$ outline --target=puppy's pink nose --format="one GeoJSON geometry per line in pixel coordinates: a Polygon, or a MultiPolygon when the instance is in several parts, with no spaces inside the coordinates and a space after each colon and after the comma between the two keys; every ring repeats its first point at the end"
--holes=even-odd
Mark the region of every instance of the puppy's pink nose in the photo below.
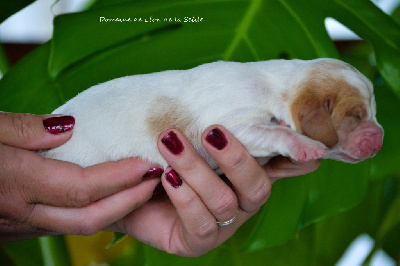
{"type": "Polygon", "coordinates": [[[367,157],[371,156],[375,154],[382,148],[383,140],[383,132],[381,128],[379,127],[372,127],[374,128],[369,128],[368,130],[363,136],[359,143],[360,150],[363,155],[363,156],[367,157]]]}

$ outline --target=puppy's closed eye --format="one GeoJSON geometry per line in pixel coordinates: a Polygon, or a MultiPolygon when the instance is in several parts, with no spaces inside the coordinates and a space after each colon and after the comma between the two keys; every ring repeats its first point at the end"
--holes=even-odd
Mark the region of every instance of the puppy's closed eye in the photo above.
{"type": "Polygon", "coordinates": [[[356,128],[365,117],[366,116],[366,112],[362,107],[358,106],[353,108],[347,112],[346,113],[340,125],[340,129],[344,131],[345,132],[350,132],[356,128]]]}

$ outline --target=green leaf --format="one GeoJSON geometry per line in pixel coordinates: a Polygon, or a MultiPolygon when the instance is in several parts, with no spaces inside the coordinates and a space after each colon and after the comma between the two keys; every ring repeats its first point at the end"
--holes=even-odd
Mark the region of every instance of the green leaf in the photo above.
{"type": "Polygon", "coordinates": [[[32,3],[36,1],[34,0],[15,0],[11,1],[4,1],[1,3],[0,14],[0,24],[10,16],[20,10],[32,3]]]}
{"type": "Polygon", "coordinates": [[[49,51],[49,42],[39,47],[18,63],[12,68],[7,73],[0,81],[0,110],[14,112],[39,113],[48,113],[50,112],[63,103],[64,99],[62,99],[61,91],[56,89],[57,85],[54,81],[50,79],[46,71],[47,67],[49,51]]]}
{"type": "Polygon", "coordinates": [[[66,266],[71,265],[71,262],[69,258],[69,254],[68,249],[65,242],[64,236],[53,236],[49,237],[45,237],[39,238],[39,242],[41,247],[41,251],[43,259],[43,265],[50,266],[54,265],[61,266],[65,265],[66,266]]]}
{"type": "Polygon", "coordinates": [[[6,56],[3,49],[2,45],[0,43],[0,77],[4,75],[8,70],[10,66],[9,66],[7,57],[6,56]]]}
{"type": "Polygon", "coordinates": [[[399,3],[396,9],[395,9],[391,15],[391,16],[395,22],[396,21],[399,25],[400,23],[400,5],[399,3]]]}
{"type": "Polygon", "coordinates": [[[5,252],[10,259],[12,259],[14,264],[20,266],[30,265],[35,266],[43,266],[43,259],[41,255],[41,251],[39,241],[39,239],[27,239],[29,240],[18,241],[2,244],[5,252]]]}
{"type": "Polygon", "coordinates": [[[347,26],[361,37],[370,42],[371,42],[375,50],[376,61],[379,71],[385,80],[398,96],[400,96],[400,41],[399,26],[395,21],[385,14],[372,3],[372,1],[365,1],[359,0],[355,1],[335,0],[342,8],[338,9],[330,9],[331,14],[330,15],[347,26]]]}
{"type": "Polygon", "coordinates": [[[386,236],[387,236],[389,232],[395,228],[400,225],[400,193],[392,202],[389,207],[383,219],[380,227],[377,233],[377,241],[381,244],[386,236]]]}
{"type": "MultiPolygon", "coordinates": [[[[289,0],[273,0],[152,1],[126,1],[108,6],[94,5],[92,9],[84,12],[59,16],[54,21],[54,37],[50,42],[40,47],[11,69],[0,82],[0,110],[20,112],[47,113],[81,91],[95,84],[121,76],[172,69],[186,69],[202,63],[218,60],[247,61],[266,60],[279,57],[310,59],[318,57],[339,57],[324,27],[325,17],[333,17],[370,42],[375,52],[378,69],[391,90],[384,86],[377,86],[378,119],[386,129],[384,148],[377,157],[360,164],[354,165],[325,161],[318,171],[307,176],[282,180],[274,185],[271,197],[262,210],[239,230],[237,234],[220,248],[199,259],[216,265],[224,258],[227,262],[241,260],[231,255],[246,252],[261,254],[265,248],[285,244],[298,230],[338,212],[354,207],[366,196],[369,180],[378,180],[386,174],[400,172],[396,148],[399,142],[399,123],[393,123],[393,113],[399,113],[399,100],[393,93],[399,94],[399,43],[400,27],[370,2],[362,0],[347,1],[343,0],[309,0],[306,5],[303,1],[289,0]],[[111,18],[141,18],[143,22],[100,22],[100,17],[111,18]],[[203,17],[202,22],[184,22],[185,17],[203,17]],[[161,20],[151,22],[151,18],[161,20]]],[[[147,264],[155,264],[164,256],[162,252],[148,251],[147,264]]],[[[175,256],[168,256],[170,260],[175,260],[175,256]]],[[[242,255],[255,260],[252,256],[242,255]]]]}
{"type": "Polygon", "coordinates": [[[110,242],[106,248],[107,249],[112,247],[116,245],[122,241],[127,237],[127,235],[122,233],[116,232],[115,234],[114,232],[114,237],[111,242],[110,242]]]}

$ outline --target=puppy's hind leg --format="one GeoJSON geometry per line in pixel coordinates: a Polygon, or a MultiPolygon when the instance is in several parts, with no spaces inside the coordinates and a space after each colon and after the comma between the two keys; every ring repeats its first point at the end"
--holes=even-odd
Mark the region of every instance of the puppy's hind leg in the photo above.
{"type": "Polygon", "coordinates": [[[266,157],[278,155],[281,155],[289,157],[297,161],[305,161],[323,158],[325,154],[326,146],[320,142],[316,141],[298,133],[289,128],[281,126],[273,126],[261,124],[257,124],[246,128],[242,127],[232,129],[232,133],[236,136],[254,157],[266,157]]]}

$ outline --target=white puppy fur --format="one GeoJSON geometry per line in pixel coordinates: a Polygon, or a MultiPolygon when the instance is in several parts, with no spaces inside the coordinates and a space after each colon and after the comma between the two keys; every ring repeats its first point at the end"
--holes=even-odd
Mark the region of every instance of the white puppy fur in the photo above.
{"type": "MultiPolygon", "coordinates": [[[[371,83],[360,73],[348,65],[334,59],[319,59],[310,61],[294,60],[277,60],[243,63],[221,61],[202,65],[188,70],[174,70],[142,75],[127,76],[96,85],[81,93],[53,112],[55,114],[71,115],[75,117],[76,122],[71,139],[59,147],[42,152],[43,156],[72,162],[84,166],[131,157],[139,157],[166,167],[167,163],[157,150],[157,139],[162,132],[169,128],[175,128],[181,131],[192,143],[205,160],[215,169],[218,167],[202,146],[200,138],[202,132],[210,125],[217,124],[223,125],[241,141],[251,154],[259,160],[260,164],[267,162],[270,157],[279,154],[301,161],[310,160],[325,157],[347,161],[358,161],[373,155],[380,149],[383,133],[375,118],[375,104],[371,83]],[[299,101],[307,95],[305,84],[312,79],[316,72],[320,73],[322,80],[326,77],[346,82],[358,96],[365,114],[361,119],[371,124],[368,128],[380,136],[372,137],[371,151],[358,156],[353,151],[346,155],[350,157],[346,160],[342,155],[350,144],[341,144],[342,134],[338,134],[340,139],[333,144],[329,142],[329,153],[323,143],[301,134],[306,131],[301,125],[302,117],[297,117],[299,101]]],[[[340,101],[335,92],[325,103],[332,117],[340,101]]],[[[334,129],[339,130],[342,119],[336,124],[334,129]]],[[[316,91],[325,91],[321,85],[316,91]]],[[[357,133],[357,138],[366,139],[357,133]]],[[[340,116],[346,116],[347,111],[340,116]]]]}

